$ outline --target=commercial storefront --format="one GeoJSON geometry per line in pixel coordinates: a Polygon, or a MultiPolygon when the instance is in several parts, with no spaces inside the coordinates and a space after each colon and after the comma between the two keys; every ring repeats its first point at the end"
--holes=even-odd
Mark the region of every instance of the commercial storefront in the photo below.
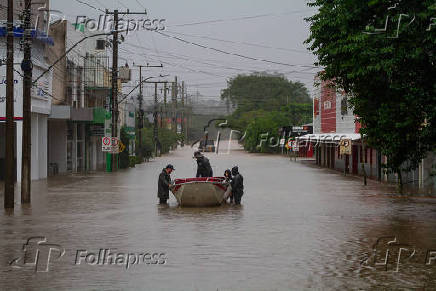
{"type": "MultiPolygon", "coordinates": [[[[52,72],[47,70],[48,66],[44,57],[44,49],[45,43],[37,40],[33,42],[32,50],[33,74],[34,78],[41,76],[31,91],[31,178],[34,180],[47,177],[47,122],[51,109],[52,72]]],[[[22,76],[17,72],[21,72],[20,63],[23,58],[22,51],[19,50],[19,38],[15,38],[15,53],[14,96],[14,117],[16,121],[16,172],[17,181],[21,180],[22,135],[23,129],[22,125],[23,109],[23,87],[22,76]]],[[[0,165],[3,165],[5,155],[4,150],[5,136],[4,123],[6,115],[5,109],[6,105],[6,66],[0,66],[0,165]]],[[[6,54],[5,42],[0,42],[0,58],[4,58],[6,54]]],[[[0,178],[4,176],[4,167],[0,167],[0,178]]]]}

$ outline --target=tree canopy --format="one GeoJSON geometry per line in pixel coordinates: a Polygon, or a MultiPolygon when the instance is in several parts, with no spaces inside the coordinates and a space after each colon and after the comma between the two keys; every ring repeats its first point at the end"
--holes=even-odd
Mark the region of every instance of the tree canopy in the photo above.
{"type": "Polygon", "coordinates": [[[232,105],[237,106],[236,115],[238,116],[244,112],[262,109],[267,111],[272,110],[277,110],[282,106],[293,102],[302,103],[310,103],[311,101],[306,87],[301,82],[293,82],[280,75],[272,75],[264,73],[258,73],[249,75],[239,75],[231,79],[228,83],[228,87],[222,91],[221,98],[230,101],[232,105]]]}
{"type": "Polygon", "coordinates": [[[241,131],[246,132],[244,146],[249,151],[269,151],[276,150],[266,147],[258,148],[259,140],[262,134],[268,133],[270,137],[277,137],[278,128],[285,126],[299,125],[312,122],[312,101],[305,86],[301,83],[288,80],[283,75],[274,75],[263,73],[257,73],[250,75],[239,75],[232,79],[228,83],[228,87],[222,91],[222,98],[232,103],[236,108],[235,112],[228,118],[230,127],[241,131]]]}
{"type": "Polygon", "coordinates": [[[318,58],[318,64],[325,68],[320,77],[326,80],[334,80],[336,85],[350,96],[351,103],[362,124],[361,132],[367,135],[367,140],[370,145],[380,150],[388,159],[386,166],[394,172],[398,173],[401,181],[401,170],[410,170],[415,168],[428,151],[435,148],[436,136],[434,125],[436,110],[436,68],[435,64],[436,38],[436,23],[433,18],[436,14],[436,6],[434,0],[409,0],[405,1],[377,0],[364,1],[358,0],[314,0],[308,5],[320,8],[317,14],[307,19],[311,25],[311,34],[307,42],[318,58]]]}

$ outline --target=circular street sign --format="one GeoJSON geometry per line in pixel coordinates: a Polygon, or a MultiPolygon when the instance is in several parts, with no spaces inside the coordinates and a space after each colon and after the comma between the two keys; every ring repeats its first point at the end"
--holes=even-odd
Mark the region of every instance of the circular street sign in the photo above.
{"type": "Polygon", "coordinates": [[[103,143],[105,146],[109,146],[111,143],[111,138],[109,137],[104,137],[103,139],[103,143]]]}

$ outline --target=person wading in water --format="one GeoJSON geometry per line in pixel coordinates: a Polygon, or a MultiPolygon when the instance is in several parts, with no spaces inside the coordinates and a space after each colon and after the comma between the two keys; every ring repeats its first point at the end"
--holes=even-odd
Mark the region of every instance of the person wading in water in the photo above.
{"type": "Polygon", "coordinates": [[[237,166],[236,166],[232,168],[232,173],[233,177],[231,183],[232,190],[232,194],[234,199],[235,205],[239,205],[241,203],[241,199],[243,195],[244,186],[243,185],[243,177],[239,172],[239,170],[237,166]]]}
{"type": "Polygon", "coordinates": [[[167,204],[167,200],[169,199],[169,190],[171,186],[171,181],[170,174],[175,170],[173,166],[174,165],[168,164],[162,171],[159,176],[158,183],[158,196],[160,204],[167,204]]]}

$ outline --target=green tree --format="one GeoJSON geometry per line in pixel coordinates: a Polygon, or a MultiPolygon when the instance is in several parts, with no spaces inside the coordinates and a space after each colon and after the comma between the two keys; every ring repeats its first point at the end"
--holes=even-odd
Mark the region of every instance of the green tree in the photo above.
{"type": "Polygon", "coordinates": [[[278,147],[276,146],[281,137],[279,136],[278,129],[284,126],[300,125],[302,124],[311,122],[312,118],[312,103],[306,104],[292,103],[281,107],[279,111],[266,112],[264,111],[252,111],[253,117],[246,128],[244,147],[247,150],[251,152],[276,152],[278,147]],[[261,142],[261,140],[265,140],[266,138],[269,142],[261,142]]]}
{"type": "MultiPolygon", "coordinates": [[[[139,144],[137,140],[136,144],[137,150],[142,152],[143,157],[148,158],[152,157],[154,153],[155,146],[154,144],[154,140],[153,125],[146,123],[145,128],[141,129],[142,135],[142,148],[139,148],[139,144]]],[[[164,128],[159,128],[158,133],[158,137],[161,147],[161,153],[164,154],[169,152],[170,148],[176,146],[179,141],[183,138],[182,135],[177,135],[174,131],[164,128]]]]}
{"type": "Polygon", "coordinates": [[[433,0],[417,0],[399,1],[377,0],[366,1],[354,0],[315,0],[308,5],[320,8],[318,13],[308,19],[311,25],[311,34],[307,42],[318,58],[318,64],[325,68],[320,77],[326,80],[334,80],[335,84],[349,94],[351,103],[362,124],[361,132],[367,135],[366,141],[388,158],[386,166],[388,170],[398,174],[400,187],[402,187],[402,177],[401,172],[415,169],[427,152],[435,147],[436,133],[433,125],[436,112],[435,53],[436,45],[436,28],[428,29],[431,22],[431,17],[435,15],[436,7],[433,0]],[[388,23],[386,31],[380,29],[388,23]]]}
{"type": "Polygon", "coordinates": [[[310,103],[311,101],[307,89],[302,83],[289,81],[283,75],[272,75],[264,73],[258,73],[249,75],[239,75],[231,79],[228,83],[228,87],[222,91],[221,98],[230,102],[238,108],[232,117],[238,118],[247,112],[259,110],[269,111],[278,110],[284,105],[294,102],[301,103],[310,103]]]}

